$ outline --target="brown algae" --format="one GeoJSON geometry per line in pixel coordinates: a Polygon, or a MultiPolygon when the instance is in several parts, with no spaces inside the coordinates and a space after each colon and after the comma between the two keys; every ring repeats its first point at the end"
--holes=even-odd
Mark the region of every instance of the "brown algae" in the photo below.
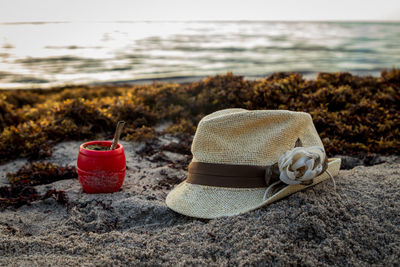
{"type": "Polygon", "coordinates": [[[121,120],[126,122],[121,140],[146,142],[154,140],[161,135],[168,134],[185,139],[194,134],[197,124],[202,117],[217,110],[228,108],[265,109],[284,109],[309,112],[323,141],[328,155],[368,155],[372,153],[383,154],[400,154],[400,120],[398,116],[400,108],[400,69],[383,70],[380,77],[367,76],[363,77],[353,75],[349,73],[321,73],[313,80],[307,80],[299,73],[275,73],[266,78],[258,80],[247,80],[243,77],[230,74],[213,76],[200,81],[187,84],[163,83],[156,83],[145,85],[105,85],[60,87],[47,90],[5,90],[0,93],[0,163],[20,157],[35,159],[49,156],[54,145],[62,141],[77,140],[111,139],[117,122],[121,120]],[[169,126],[163,131],[155,131],[155,126],[169,121],[169,126]]]}

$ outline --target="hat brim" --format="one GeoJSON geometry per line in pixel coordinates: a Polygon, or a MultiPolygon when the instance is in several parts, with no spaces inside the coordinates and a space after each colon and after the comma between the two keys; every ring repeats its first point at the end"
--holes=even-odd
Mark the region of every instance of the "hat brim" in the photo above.
{"type": "MultiPolygon", "coordinates": [[[[226,216],[232,216],[244,213],[264,206],[302,190],[315,185],[329,178],[327,171],[313,179],[313,183],[309,185],[287,185],[264,201],[263,199],[266,188],[237,188],[215,187],[202,185],[192,184],[185,181],[176,186],[168,195],[166,199],[166,205],[174,211],[187,216],[199,218],[211,219],[226,216]]],[[[339,172],[341,161],[339,158],[333,158],[328,160],[328,172],[335,177],[339,172]]]]}

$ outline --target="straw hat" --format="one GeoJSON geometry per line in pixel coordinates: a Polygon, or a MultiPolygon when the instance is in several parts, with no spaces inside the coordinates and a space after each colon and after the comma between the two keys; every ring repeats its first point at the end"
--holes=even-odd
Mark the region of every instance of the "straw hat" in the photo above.
{"type": "Polygon", "coordinates": [[[188,216],[200,218],[215,218],[225,216],[232,216],[253,210],[276,201],[296,192],[312,186],[338,174],[341,162],[338,158],[327,159],[321,140],[313,124],[311,116],[307,113],[281,110],[261,110],[251,111],[243,109],[228,109],[215,112],[203,118],[200,122],[193,140],[192,149],[193,159],[189,166],[187,179],[174,188],[168,195],[166,199],[167,206],[177,212],[188,216]]]}

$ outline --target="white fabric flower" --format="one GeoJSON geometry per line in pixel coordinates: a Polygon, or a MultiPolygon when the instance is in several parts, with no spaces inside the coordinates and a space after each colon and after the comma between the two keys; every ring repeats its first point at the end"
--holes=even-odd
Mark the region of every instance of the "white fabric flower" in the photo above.
{"type": "Polygon", "coordinates": [[[279,169],[280,173],[280,180],[287,184],[299,184],[304,181],[311,180],[320,174],[323,170],[323,165],[326,156],[323,148],[318,146],[314,146],[312,147],[296,147],[290,151],[286,151],[280,158],[278,162],[279,169]]]}

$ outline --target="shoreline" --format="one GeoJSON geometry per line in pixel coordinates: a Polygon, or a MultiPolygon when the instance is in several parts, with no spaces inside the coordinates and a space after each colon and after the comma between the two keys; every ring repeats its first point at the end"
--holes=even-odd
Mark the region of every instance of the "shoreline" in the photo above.
{"type": "MultiPolygon", "coordinates": [[[[167,83],[186,84],[200,81],[204,79],[218,75],[226,75],[226,73],[215,73],[214,75],[180,76],[144,78],[101,81],[93,81],[72,83],[64,82],[57,83],[57,82],[45,84],[38,83],[36,84],[24,85],[16,84],[15,87],[11,84],[4,86],[0,83],[0,91],[23,90],[39,90],[37,89],[49,90],[57,88],[87,86],[102,86],[122,85],[126,86],[141,85],[148,85],[156,82],[161,83],[167,83]]],[[[383,69],[351,71],[327,72],[299,71],[291,71],[273,72],[262,75],[249,75],[233,74],[239,76],[243,76],[245,80],[254,81],[263,79],[277,73],[285,73],[300,74],[306,80],[314,80],[319,73],[349,73],[354,76],[365,77],[370,76],[378,78],[383,70],[391,70],[388,68],[381,68],[383,69]]]]}

